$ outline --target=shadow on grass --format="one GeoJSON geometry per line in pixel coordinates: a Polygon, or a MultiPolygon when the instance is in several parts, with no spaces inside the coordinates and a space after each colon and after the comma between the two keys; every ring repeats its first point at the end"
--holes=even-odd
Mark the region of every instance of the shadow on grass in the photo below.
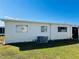
{"type": "Polygon", "coordinates": [[[37,49],[47,48],[56,47],[68,45],[77,44],[78,42],[78,40],[74,40],[70,39],[72,40],[58,40],[50,41],[47,43],[42,43],[38,44],[34,42],[28,42],[16,43],[10,44],[8,45],[12,45],[18,47],[19,47],[20,51],[30,50],[37,49]]]}

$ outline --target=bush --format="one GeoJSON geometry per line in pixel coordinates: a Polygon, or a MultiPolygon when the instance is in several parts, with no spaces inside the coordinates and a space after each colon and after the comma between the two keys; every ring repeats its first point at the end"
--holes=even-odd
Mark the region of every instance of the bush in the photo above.
{"type": "Polygon", "coordinates": [[[19,54],[19,48],[17,47],[11,46],[5,45],[7,46],[0,46],[0,56],[8,56],[15,55],[19,54]]]}

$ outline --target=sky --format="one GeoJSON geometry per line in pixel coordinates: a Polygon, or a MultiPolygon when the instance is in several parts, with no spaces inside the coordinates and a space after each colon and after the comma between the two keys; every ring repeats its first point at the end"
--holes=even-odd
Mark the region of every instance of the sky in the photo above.
{"type": "MultiPolygon", "coordinates": [[[[0,18],[7,18],[5,17],[11,18],[24,19],[30,21],[28,20],[33,21],[39,21],[43,22],[41,21],[45,22],[60,23],[74,24],[79,25],[79,0],[0,0],[0,18]]],[[[4,24],[0,22],[0,25],[2,25],[4,24]]]]}

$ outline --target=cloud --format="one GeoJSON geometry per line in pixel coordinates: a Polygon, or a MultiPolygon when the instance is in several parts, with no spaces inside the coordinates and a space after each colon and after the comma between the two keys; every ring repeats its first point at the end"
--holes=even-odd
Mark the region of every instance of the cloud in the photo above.
{"type": "Polygon", "coordinates": [[[15,18],[7,16],[4,16],[5,19],[15,19],[15,18]]]}
{"type": "Polygon", "coordinates": [[[22,20],[19,18],[14,18],[9,16],[5,16],[2,18],[6,19],[10,19],[17,20],[22,20]]]}

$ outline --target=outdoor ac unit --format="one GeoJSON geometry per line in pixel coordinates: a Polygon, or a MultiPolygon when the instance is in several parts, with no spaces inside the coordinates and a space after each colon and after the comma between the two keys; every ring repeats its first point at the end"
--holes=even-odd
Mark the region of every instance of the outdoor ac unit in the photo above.
{"type": "Polygon", "coordinates": [[[36,42],[39,43],[47,43],[48,41],[48,36],[38,36],[36,42]]]}

